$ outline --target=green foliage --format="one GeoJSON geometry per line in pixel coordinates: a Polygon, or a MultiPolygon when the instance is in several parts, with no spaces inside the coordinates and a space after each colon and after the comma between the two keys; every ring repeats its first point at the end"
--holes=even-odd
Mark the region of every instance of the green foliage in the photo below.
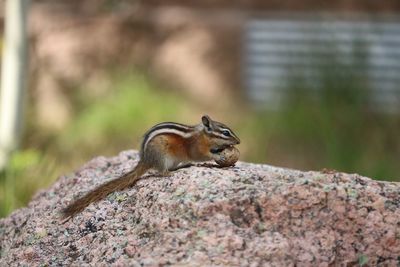
{"type": "Polygon", "coordinates": [[[14,209],[23,205],[28,202],[33,194],[39,189],[47,185],[46,181],[52,180],[55,173],[55,162],[50,158],[40,153],[39,151],[30,149],[22,150],[13,154],[11,158],[8,166],[0,175],[0,217],[4,216],[11,212],[14,209]]]}
{"type": "Polygon", "coordinates": [[[111,91],[97,98],[92,98],[81,104],[82,108],[72,123],[60,138],[60,146],[66,148],[73,148],[78,146],[84,150],[88,149],[91,155],[96,150],[96,147],[103,146],[106,141],[111,145],[117,143],[120,149],[123,144],[127,150],[126,145],[130,143],[130,147],[137,145],[144,130],[149,127],[154,123],[161,121],[175,119],[182,122],[185,107],[184,102],[180,98],[173,94],[158,89],[156,84],[150,82],[145,76],[136,74],[132,75],[119,75],[114,78],[115,82],[111,91]]]}
{"type": "MultiPolygon", "coordinates": [[[[400,116],[392,114],[382,114],[359,108],[351,102],[345,103],[331,103],[318,101],[304,93],[285,103],[283,111],[278,113],[266,112],[254,119],[254,128],[260,138],[255,139],[252,150],[259,159],[254,160],[264,159],[274,164],[303,169],[317,169],[328,168],[348,172],[357,172],[378,179],[398,179],[399,166],[396,162],[400,155],[400,145],[398,139],[400,128],[400,116]]],[[[252,132],[251,128],[246,131],[252,132]]]]}

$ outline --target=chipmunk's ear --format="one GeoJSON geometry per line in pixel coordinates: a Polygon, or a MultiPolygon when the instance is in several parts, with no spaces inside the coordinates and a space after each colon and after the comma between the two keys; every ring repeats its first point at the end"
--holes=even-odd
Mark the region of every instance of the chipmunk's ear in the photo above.
{"type": "Polygon", "coordinates": [[[203,115],[201,119],[202,119],[202,122],[204,126],[205,126],[207,130],[210,130],[212,125],[211,126],[212,122],[211,124],[211,118],[207,115],[203,115]]]}

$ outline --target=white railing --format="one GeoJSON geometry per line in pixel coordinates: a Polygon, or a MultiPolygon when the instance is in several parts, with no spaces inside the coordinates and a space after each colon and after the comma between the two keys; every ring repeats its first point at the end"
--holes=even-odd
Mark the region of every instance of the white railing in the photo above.
{"type": "Polygon", "coordinates": [[[395,110],[400,111],[400,19],[393,18],[387,19],[358,19],[345,20],[339,18],[335,19],[331,17],[325,20],[310,17],[291,19],[266,18],[249,20],[245,29],[244,48],[244,73],[245,85],[248,90],[250,99],[269,107],[276,108],[284,97],[286,92],[300,76],[311,89],[321,89],[321,75],[334,69],[338,71],[349,72],[356,80],[361,81],[360,86],[366,90],[370,90],[370,104],[382,110],[395,110]]]}

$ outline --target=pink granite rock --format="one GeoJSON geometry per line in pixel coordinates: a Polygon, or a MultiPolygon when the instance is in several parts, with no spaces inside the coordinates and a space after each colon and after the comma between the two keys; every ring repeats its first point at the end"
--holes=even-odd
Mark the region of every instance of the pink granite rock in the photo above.
{"type": "Polygon", "coordinates": [[[106,199],[91,205],[73,219],[63,224],[59,220],[59,211],[70,201],[98,185],[116,177],[129,170],[137,163],[137,152],[127,151],[114,158],[99,157],[91,161],[71,175],[63,176],[50,188],[37,194],[27,207],[16,211],[7,218],[0,220],[0,266],[18,265],[27,266],[83,265],[146,266],[283,266],[343,266],[347,265],[396,266],[400,265],[400,184],[375,181],[355,174],[306,172],[240,162],[229,168],[192,167],[174,172],[171,177],[156,177],[151,174],[147,175],[133,187],[110,195],[106,199]]]}

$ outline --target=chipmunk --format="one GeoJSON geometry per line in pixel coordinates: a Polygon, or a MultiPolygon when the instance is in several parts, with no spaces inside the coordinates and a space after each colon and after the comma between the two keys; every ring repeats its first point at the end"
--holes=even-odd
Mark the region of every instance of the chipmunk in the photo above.
{"type": "Polygon", "coordinates": [[[145,133],[141,146],[139,155],[140,159],[136,167],[131,171],[116,179],[106,182],[70,204],[62,211],[64,218],[72,217],[80,212],[90,204],[102,199],[112,192],[124,189],[134,184],[146,172],[151,169],[155,169],[163,175],[167,175],[169,171],[175,170],[193,162],[200,162],[218,159],[218,153],[229,147],[240,143],[239,139],[230,128],[220,122],[214,121],[208,116],[204,115],[201,119],[201,123],[194,126],[189,126],[177,123],[170,122],[166,122],[155,125],[145,133]]]}

